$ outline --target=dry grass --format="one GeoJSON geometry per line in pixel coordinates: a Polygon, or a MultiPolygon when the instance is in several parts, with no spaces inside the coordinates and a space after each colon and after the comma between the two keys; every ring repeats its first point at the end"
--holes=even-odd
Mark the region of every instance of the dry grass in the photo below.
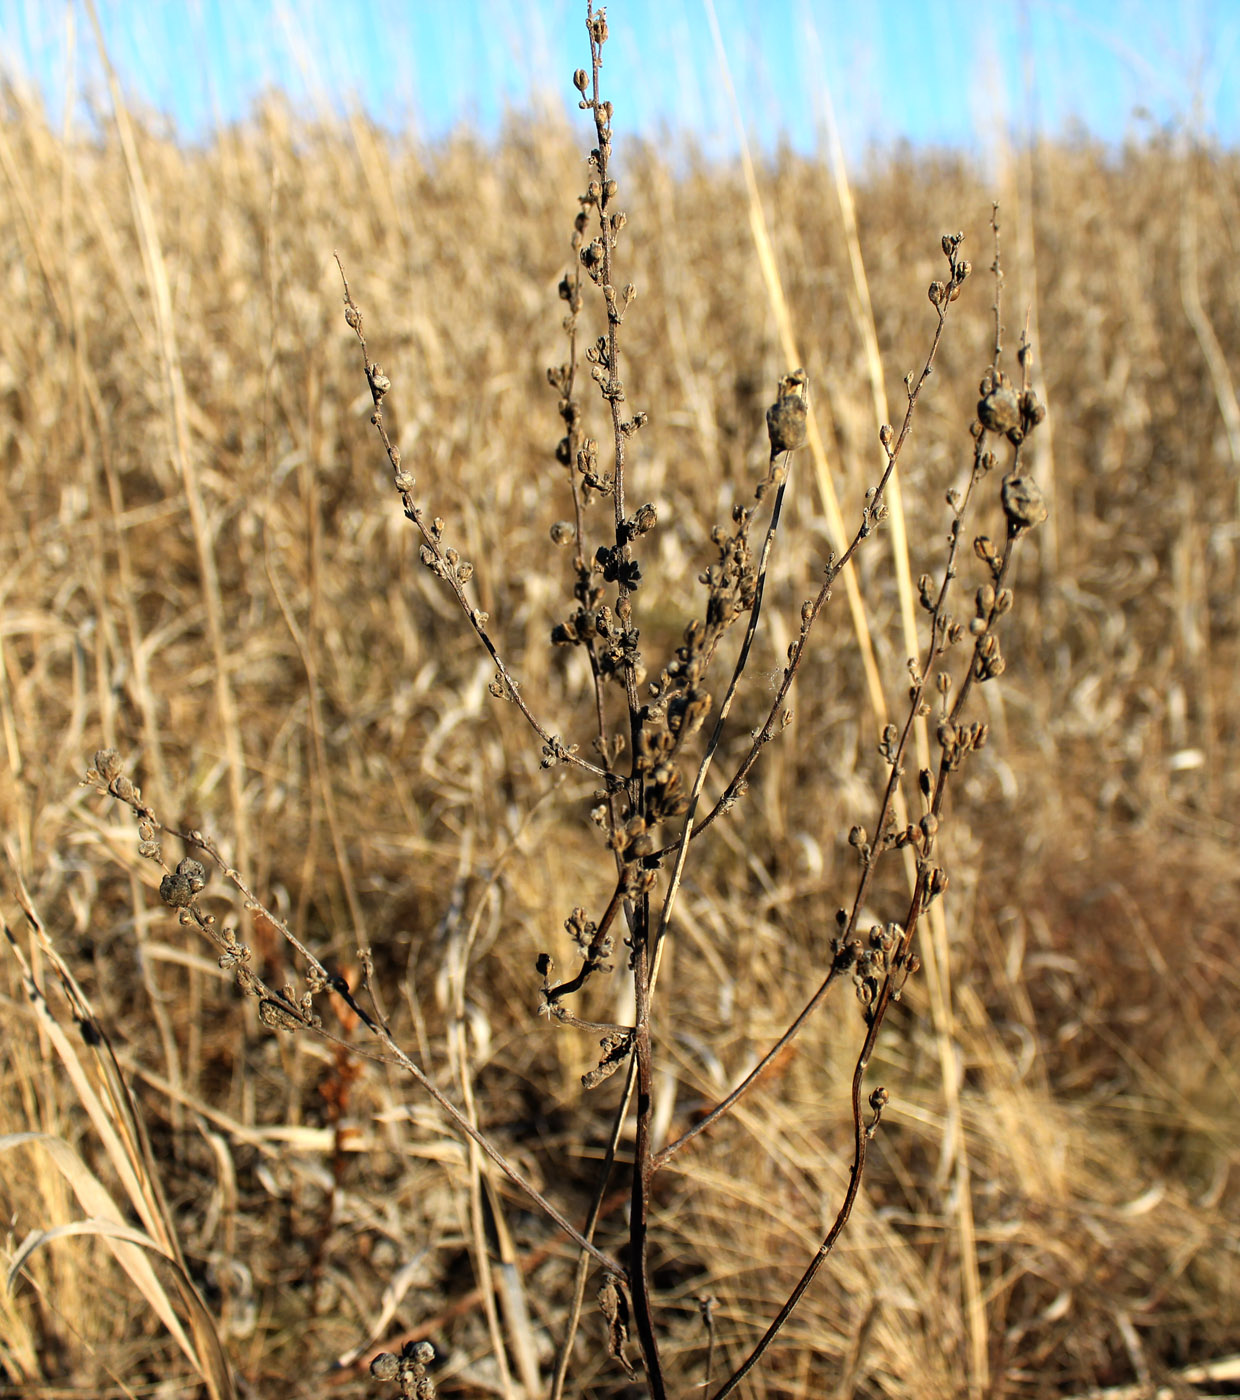
{"type": "MultiPolygon", "coordinates": [[[[352,967],[368,942],[396,1036],[447,1089],[467,1072],[485,1130],[577,1220],[619,1084],[582,1094],[594,1043],[535,1020],[540,949],[568,962],[567,909],[608,898],[588,781],[545,773],[521,717],[486,694],[493,666],[465,637],[394,505],[330,256],[339,250],[392,387],[386,415],[424,502],[477,567],[476,598],[554,730],[586,745],[581,661],[546,646],[569,601],[569,565],[546,541],[566,507],[545,367],[564,358],[556,289],[567,259],[566,214],[582,180],[578,132],[519,124],[494,148],[407,149],[366,127],[304,127],[276,104],[194,153],[136,127],[128,163],[115,137],[67,143],[10,97],[0,123],[5,316],[0,322],[2,820],[8,865],[93,1004],[146,1121],[169,1216],[239,1371],[262,1394],[370,1394],[374,1383],[331,1362],[370,1337],[394,1278],[407,1288],[374,1340],[429,1334],[441,1352],[440,1394],[484,1395],[500,1384],[471,1265],[470,1183],[462,1148],[409,1082],[307,1039],[273,1036],[160,901],[124,814],[77,785],[90,754],[106,743],[133,757],[145,797],[175,825],[206,828],[323,961],[352,967]],[[167,280],[167,320],[153,295],[152,230],[167,280]],[[142,168],[150,215],[135,216],[133,162],[142,168]]],[[[893,1093],[848,1233],[747,1395],[948,1397],[975,1389],[956,1194],[970,1196],[990,1394],[1026,1397],[1148,1380],[1224,1355],[1240,1336],[1236,924],[1237,482],[1226,367],[1240,365],[1240,162],[1159,142],[1120,153],[1045,146],[1005,198],[1008,321],[1017,323],[1037,275],[1040,389],[1051,410],[1054,533],[1034,536],[1019,569],[1006,676],[984,692],[994,739],[953,795],[947,923],[956,1083],[946,1095],[922,984],[889,1026],[871,1077],[893,1093]]],[[[664,1044],[658,1110],[680,1129],[747,1070],[817,983],[856,862],[844,834],[873,807],[875,727],[845,610],[834,604],[801,677],[792,729],[770,748],[746,802],[704,842],[660,977],[679,1014],[664,1044]]],[[[656,654],[678,639],[716,523],[765,462],[763,415],[784,362],[751,238],[741,173],[622,146],[627,271],[642,293],[625,325],[630,398],[651,414],[632,471],[661,514],[648,562],[663,591],[642,622],[656,654]]],[[[659,1179],[653,1224],[668,1373],[681,1394],[700,1376],[705,1339],[695,1299],[713,1293],[723,1362],[736,1364],[783,1299],[834,1213],[852,1149],[847,1084],[861,1019],[844,998],[812,1023],[760,1093],[659,1179]]],[[[0,1394],[135,1393],[190,1373],[148,1303],[97,1242],[76,1239],[38,1251],[12,1297],[0,1290],[0,1394]]],[[[757,172],[774,250],[848,518],[875,470],[873,399],[840,211],[825,167],[789,156],[757,172]]],[[[965,227],[976,267],[989,262],[990,189],[957,159],[903,156],[875,165],[853,191],[889,400],[925,353],[940,232],[965,227]]],[[[943,494],[968,468],[967,425],[991,335],[988,282],[969,283],[901,468],[916,575],[942,564],[943,494]]],[[[0,1128],[62,1137],[105,1182],[113,1168],[7,960],[0,1128]]],[[[500,1326],[538,1348],[558,1328],[572,1274],[572,1250],[497,1177],[486,1219],[503,1221],[532,1317],[500,1326]]],[[[807,471],[791,497],[752,678],[777,671],[829,545],[807,471]]],[[[11,1242],[76,1215],[64,1183],[25,1145],[8,1150],[0,1193],[11,1242]]],[[[887,696],[907,686],[891,568],[878,547],[859,566],[887,696]]],[[[571,1393],[629,1394],[588,1313],[571,1393]]],[[[7,896],[4,911],[62,1019],[52,966],[7,896]]],[[[736,701],[736,734],[761,721],[771,693],[752,680],[736,701]]],[[[276,986],[285,953],[261,920],[249,935],[276,986]]],[[[623,1200],[605,1206],[603,1234],[620,1240],[623,1200]]]]}

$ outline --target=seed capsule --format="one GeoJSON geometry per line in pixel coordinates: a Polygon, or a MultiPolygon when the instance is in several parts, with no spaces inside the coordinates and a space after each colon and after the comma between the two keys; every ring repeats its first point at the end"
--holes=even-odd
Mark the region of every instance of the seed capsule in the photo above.
{"type": "Polygon", "coordinates": [[[772,459],[782,453],[794,450],[804,445],[807,434],[807,417],[808,407],[805,397],[807,378],[804,370],[798,370],[781,379],[776,402],[767,410],[767,423],[772,459]]]}
{"type": "Polygon", "coordinates": [[[1001,496],[1004,512],[1007,517],[1009,534],[1016,537],[1046,520],[1049,512],[1042,492],[1036,481],[1030,476],[1010,476],[1003,481],[1001,496]]]}
{"type": "Polygon", "coordinates": [[[977,409],[978,418],[988,430],[1004,433],[1020,425],[1020,405],[1016,393],[1008,386],[1002,385],[993,389],[979,401],[977,409]]]}

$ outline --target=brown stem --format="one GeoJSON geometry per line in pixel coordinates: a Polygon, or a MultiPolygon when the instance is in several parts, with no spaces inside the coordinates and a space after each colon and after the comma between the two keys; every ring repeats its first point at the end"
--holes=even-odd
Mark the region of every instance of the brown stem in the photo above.
{"type": "Polygon", "coordinates": [[[558,762],[568,763],[601,778],[608,777],[606,770],[580,757],[541,724],[522,697],[519,684],[507,667],[486,630],[478,609],[473,607],[455,570],[450,567],[443,547],[437,535],[426,525],[423,512],[414,502],[411,492],[412,478],[402,470],[400,452],[389,436],[383,419],[382,400],[390,387],[369,357],[360,311],[352,298],[343,266],[337,253],[336,260],[342,279],[347,320],[361,346],[367,379],[370,386],[374,408],[371,419],[379,435],[394,473],[405,516],[417,527],[425,546],[438,564],[437,573],[448,586],[476,636],[488,653],[501,679],[504,694],[518,709],[543,742],[548,753],[558,762]]]}
{"type": "MultiPolygon", "coordinates": [[[[779,719],[807,651],[813,625],[829,598],[832,586],[864,541],[873,531],[873,523],[868,518],[863,521],[843,554],[831,560],[826,569],[824,582],[811,604],[765,721],[754,737],[749,750],[712,809],[692,830],[690,839],[696,839],[721,815],[735,803],[749,774],[765,746],[775,735],[779,719]]],[[[931,374],[946,321],[947,305],[937,307],[938,318],[933,340],[919,377],[909,393],[905,416],[898,434],[886,449],[887,462],[874,494],[871,510],[881,505],[886,488],[896,467],[900,453],[911,431],[913,416],[923,388],[931,374]]],[[[654,852],[652,859],[662,858],[677,851],[678,841],[654,852]]]]}
{"type": "Polygon", "coordinates": [[[659,1170],[678,1152],[732,1109],[735,1105],[762,1077],[763,1073],[800,1031],[803,1025],[821,1002],[843,969],[834,964],[828,975],[790,1025],[740,1084],[700,1121],[656,1155],[652,1164],[652,1170],[659,1170]]]}
{"type": "Polygon", "coordinates": [[[652,1149],[653,1108],[653,1074],[650,1026],[650,972],[648,900],[643,896],[639,913],[634,948],[634,973],[636,997],[634,1048],[637,1070],[636,1095],[636,1136],[630,1219],[630,1286],[634,1320],[646,1365],[647,1379],[652,1400],[665,1400],[665,1388],[659,1359],[648,1267],[648,1236],[651,1182],[654,1168],[652,1149]]]}
{"type": "MultiPolygon", "coordinates": [[[[306,1018],[297,1006],[267,986],[257,975],[246,969],[245,986],[260,1000],[260,1009],[269,1005],[281,1016],[278,1024],[287,1029],[304,1028],[335,1045],[370,1059],[385,1059],[400,1065],[439,1106],[455,1126],[480,1148],[490,1160],[576,1244],[610,1272],[626,1278],[626,1272],[615,1259],[586,1239],[567,1219],[502,1153],[402,1050],[386,1028],[370,1017],[355,999],[343,977],[332,974],[275,913],[264,906],[245,883],[239,872],[225,861],[214,843],[200,830],[180,832],[164,826],[150,806],[142,802],[131,782],[120,787],[120,777],[109,779],[100,774],[100,781],[109,795],[129,806],[142,823],[180,838],[184,843],[207,852],[220,868],[223,875],[240,893],[248,910],[264,916],[301,955],[324,989],[331,988],[383,1046],[384,1056],[349,1043],[306,1018]]],[[[215,945],[225,947],[213,918],[201,911],[197,895],[182,910],[215,945]]],[[[161,857],[156,857],[158,865],[171,875],[161,857]]]]}
{"type": "Polygon", "coordinates": [[[854,1124],[854,1156],[844,1200],[830,1229],[792,1292],[752,1352],[714,1395],[711,1400],[721,1400],[733,1392],[749,1372],[756,1366],[795,1308],[827,1258],[847,1223],[859,1192],[865,1164],[868,1142],[878,1122],[879,1110],[868,1126],[864,1122],[861,1104],[861,1085],[880,1022],[876,1020],[872,1025],[854,1070],[851,1090],[854,1124]]]}

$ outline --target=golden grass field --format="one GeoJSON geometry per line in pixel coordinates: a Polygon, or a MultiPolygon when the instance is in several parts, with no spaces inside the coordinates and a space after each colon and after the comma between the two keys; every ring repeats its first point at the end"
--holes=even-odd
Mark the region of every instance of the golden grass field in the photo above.
{"type": "MultiPolygon", "coordinates": [[[[539,1018],[539,951],[573,967],[564,921],[578,904],[598,912],[616,881],[588,776],[541,768],[538,737],[487,689],[495,668],[419,555],[375,430],[358,344],[344,320],[337,251],[391,389],[383,408],[422,506],[476,570],[468,587],[530,703],[554,734],[590,750],[593,699],[582,657],[547,640],[572,607],[571,557],[548,534],[572,510],[547,368],[566,358],[560,300],[589,131],[516,119],[498,144],[405,145],[362,122],[310,125],[274,101],[202,148],[182,148],[128,114],[95,142],[60,135],[10,94],[0,126],[5,313],[0,322],[1,821],[5,843],[0,1132],[46,1134],[0,1153],[6,1268],[29,1233],[100,1215],[173,1239],[207,1307],[187,1350],[218,1338],[245,1396],[388,1395],[363,1366],[379,1345],[429,1337],[440,1396],[542,1395],[572,1288],[576,1250],[447,1123],[407,1075],[313,1036],[269,1030],[200,935],[165,908],[131,813],[82,779],[97,750],[113,746],[166,828],[207,831],[258,897],[324,962],[356,976],[361,944],[395,1039],[574,1222],[583,1219],[624,1075],[583,1091],[598,1039],[539,1018]]],[[[766,469],[765,413],[795,337],[825,451],[796,457],[754,655],[725,733],[721,763],[744,752],[832,547],[824,481],[853,528],[882,463],[866,335],[873,331],[891,416],[931,343],[941,235],[963,229],[974,271],[952,316],[899,466],[913,577],[943,569],[948,489],[967,475],[978,384],[994,353],[991,199],[999,199],[1008,368],[1028,312],[1046,424],[1028,446],[1052,513],[1019,554],[1003,676],[975,694],[991,738],[950,792],[943,841],[945,919],[885,1028],[867,1079],[891,1094],[843,1240],[743,1394],[754,1397],[1007,1397],[1232,1393],[1240,1362],[1240,1012],[1237,926],[1240,159],[1165,136],[1126,150],[1042,144],[986,181],[962,157],[891,153],[854,174],[855,240],[828,163],[788,155],[758,166],[756,205],[739,170],[625,142],[618,99],[619,265],[639,291],[623,323],[627,398],[650,422],[630,443],[629,500],[658,505],[635,605],[654,670],[700,605],[711,532],[766,469]],[[760,206],[787,311],[782,331],[750,222],[760,206]]],[[[841,581],[797,681],[791,726],[768,747],[745,798],[694,846],[660,975],[654,1120],[675,1137],[744,1075],[817,987],[857,874],[849,827],[872,822],[882,781],[877,719],[841,581]]],[[[829,999],[743,1103],[655,1179],[650,1265],[672,1393],[703,1393],[702,1296],[715,1297],[716,1376],[739,1364],[800,1274],[838,1209],[854,1144],[847,1089],[865,1025],[851,986],[829,999]]],[[[101,1237],[46,1240],[0,1297],[0,1395],[209,1395],[151,1299],[163,1289],[187,1318],[167,1263],[141,1288],[101,1237]]],[[[909,684],[889,528],[860,551],[857,574],[886,703],[899,712],[909,684]]],[[[609,1357],[591,1282],[565,1393],[585,1397],[645,1395],[609,1357]]],[[[216,872],[202,904],[245,937],[271,986],[293,979],[299,959],[216,872]]],[[[624,1020],[623,967],[589,987],[582,1015],[624,1020]]],[[[624,1248],[625,1137],[598,1239],[624,1248]]],[[[899,919],[903,874],[894,864],[868,912],[899,919]]],[[[578,388],[590,431],[606,443],[602,406],[583,369],[578,388]]],[[[319,1008],[337,1037],[364,1040],[327,998],[319,1008]]],[[[996,480],[977,528],[1002,534],[996,480]]],[[[964,613],[978,581],[971,549],[961,563],[964,613]]]]}

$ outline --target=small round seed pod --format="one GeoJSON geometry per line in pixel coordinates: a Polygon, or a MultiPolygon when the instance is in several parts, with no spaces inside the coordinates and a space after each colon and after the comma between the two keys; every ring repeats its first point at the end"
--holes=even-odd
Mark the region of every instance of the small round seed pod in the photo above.
{"type": "Polygon", "coordinates": [[[1042,491],[1034,479],[1028,476],[1009,476],[1003,482],[1001,494],[1003,508],[1007,518],[1009,535],[1015,538],[1046,520],[1049,513],[1042,491]]]}
{"type": "Polygon", "coordinates": [[[400,1366],[399,1359],[392,1353],[385,1352],[377,1355],[371,1363],[370,1368],[371,1375],[377,1380],[384,1381],[394,1380],[398,1374],[400,1366]]]}
{"type": "Polygon", "coordinates": [[[1046,409],[1032,389],[1021,395],[1021,409],[1023,417],[1031,429],[1041,423],[1046,418],[1046,409]]]}
{"type": "Polygon", "coordinates": [[[646,533],[657,524],[657,514],[656,507],[651,503],[646,503],[639,508],[634,517],[633,524],[633,533],[639,536],[646,533]]]}
{"type": "Polygon", "coordinates": [[[194,892],[190,880],[183,874],[166,874],[161,881],[160,888],[161,898],[169,908],[187,908],[193,900],[194,892]]]}
{"type": "Polygon", "coordinates": [[[1021,417],[1019,400],[1015,392],[1007,385],[1000,385],[989,392],[979,401],[977,409],[978,418],[988,430],[1004,433],[1019,426],[1021,417]]]}
{"type": "Polygon", "coordinates": [[[199,893],[204,889],[207,881],[207,873],[202,863],[191,858],[183,858],[176,867],[176,875],[185,877],[188,882],[192,893],[199,893]]]}

